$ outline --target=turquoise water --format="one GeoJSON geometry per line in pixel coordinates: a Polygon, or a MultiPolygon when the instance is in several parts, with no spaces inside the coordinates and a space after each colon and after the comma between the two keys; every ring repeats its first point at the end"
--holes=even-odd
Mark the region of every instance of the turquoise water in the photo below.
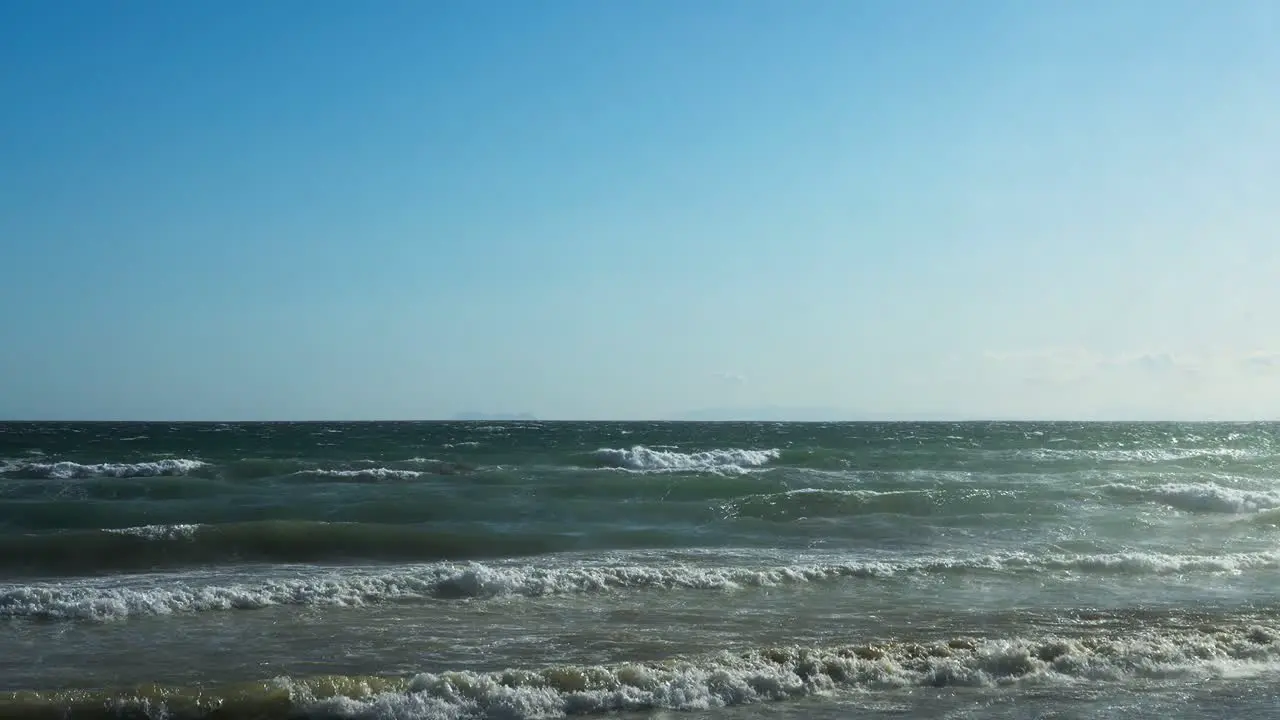
{"type": "Polygon", "coordinates": [[[1271,715],[1280,660],[1280,426],[1265,424],[946,423],[942,424],[524,423],[2,424],[0,437],[0,717],[210,717],[515,718],[607,713],[691,717],[1038,717],[1207,717],[1271,715]]]}

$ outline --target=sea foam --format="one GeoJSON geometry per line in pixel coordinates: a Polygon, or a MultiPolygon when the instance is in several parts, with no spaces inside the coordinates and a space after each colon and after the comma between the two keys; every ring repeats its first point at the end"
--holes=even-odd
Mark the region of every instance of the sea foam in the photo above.
{"type": "Polygon", "coordinates": [[[517,719],[660,710],[692,711],[764,702],[783,701],[850,690],[876,691],[906,688],[1044,686],[1060,686],[1135,679],[1186,680],[1257,675],[1273,670],[1280,662],[1280,630],[1272,626],[1251,626],[1188,632],[1151,631],[1098,639],[1061,637],[957,638],[939,643],[889,642],[837,647],[775,647],[675,661],[599,666],[566,666],[524,671],[423,673],[406,680],[402,689],[342,694],[314,690],[335,686],[281,679],[295,704],[306,708],[306,715],[375,720],[424,720],[499,717],[517,719]]]}
{"type": "MultiPolygon", "coordinates": [[[[1083,576],[1109,574],[1148,576],[1192,573],[1228,575],[1280,568],[1280,551],[1206,556],[1171,555],[1155,553],[1057,554],[1008,553],[965,557],[929,557],[906,561],[875,561],[764,566],[706,567],[682,563],[555,566],[446,563],[392,570],[314,571],[308,576],[250,581],[232,579],[194,583],[179,574],[152,577],[149,587],[116,580],[80,580],[68,582],[0,585],[0,618],[83,621],[110,621],[136,616],[266,608],[272,606],[362,606],[409,600],[472,600],[503,597],[536,597],[622,592],[718,591],[727,592],[802,584],[890,578],[903,575],[1066,573],[1083,576]]],[[[129,530],[146,537],[187,532],[173,527],[129,530]]]]}
{"type": "Polygon", "coordinates": [[[596,451],[595,456],[600,463],[608,467],[639,472],[699,472],[738,473],[761,467],[780,457],[780,449],[716,449],[689,453],[658,449],[638,445],[628,449],[603,448],[596,451]]]}
{"type": "Polygon", "coordinates": [[[314,470],[298,471],[292,475],[296,478],[309,478],[318,481],[373,482],[388,482],[414,480],[422,477],[425,473],[420,471],[379,467],[372,468],[337,470],[314,470]]]}
{"type": "Polygon", "coordinates": [[[1234,488],[1208,482],[1190,482],[1186,483],[1167,483],[1150,486],[1126,484],[1113,484],[1103,487],[1108,492],[1149,502],[1155,502],[1188,512],[1227,513],[1249,513],[1276,508],[1280,508],[1280,492],[1234,488]]]}
{"type": "Polygon", "coordinates": [[[129,536],[157,541],[192,540],[202,525],[196,524],[176,524],[174,525],[153,525],[105,529],[104,532],[111,534],[129,536]]]}
{"type": "Polygon", "coordinates": [[[521,668],[492,672],[429,672],[397,677],[353,676],[285,677],[235,686],[190,688],[146,686],[126,692],[84,691],[23,692],[0,697],[0,712],[8,716],[78,716],[78,712],[107,709],[120,716],[175,719],[228,715],[267,718],[348,718],[364,720],[463,720],[489,718],[516,720],[663,710],[694,711],[855,691],[869,692],[948,687],[992,688],[1085,686],[1134,680],[1192,682],[1228,676],[1238,678],[1273,672],[1280,663],[1280,629],[1273,624],[1240,622],[1225,626],[1193,629],[1156,627],[1087,638],[1051,634],[1027,636],[961,637],[929,642],[893,639],[838,646],[780,646],[642,662],[521,668]]]}
{"type": "Polygon", "coordinates": [[[208,465],[204,462],[192,459],[176,458],[134,463],[112,463],[84,464],[67,461],[52,463],[32,463],[28,462],[16,463],[0,468],[0,474],[12,474],[27,477],[55,479],[79,479],[105,477],[123,478],[185,475],[208,465]]]}

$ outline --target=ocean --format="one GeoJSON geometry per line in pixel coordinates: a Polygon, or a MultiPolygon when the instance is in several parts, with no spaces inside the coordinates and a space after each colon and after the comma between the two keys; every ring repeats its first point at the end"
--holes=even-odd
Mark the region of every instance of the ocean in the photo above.
{"type": "Polygon", "coordinates": [[[1274,718],[1280,698],[1280,424],[937,423],[405,423],[0,423],[0,718],[544,718],[606,715],[627,718],[1274,718]]]}

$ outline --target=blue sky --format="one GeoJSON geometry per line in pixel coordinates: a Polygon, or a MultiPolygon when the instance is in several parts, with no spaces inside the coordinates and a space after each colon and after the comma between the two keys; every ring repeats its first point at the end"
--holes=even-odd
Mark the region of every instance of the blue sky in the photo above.
{"type": "Polygon", "coordinates": [[[439,418],[464,411],[527,412],[546,418],[658,418],[759,413],[797,417],[1255,418],[1280,416],[1280,4],[1270,2],[733,1],[557,2],[104,2],[0,3],[0,418],[169,419],[439,418]]]}

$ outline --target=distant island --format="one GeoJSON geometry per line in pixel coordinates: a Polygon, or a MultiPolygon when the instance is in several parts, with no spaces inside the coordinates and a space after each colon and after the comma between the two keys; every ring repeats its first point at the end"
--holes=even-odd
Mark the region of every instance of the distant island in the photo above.
{"type": "Polygon", "coordinates": [[[454,415],[451,419],[455,421],[537,421],[536,417],[528,413],[493,413],[471,412],[465,412],[454,415]]]}

